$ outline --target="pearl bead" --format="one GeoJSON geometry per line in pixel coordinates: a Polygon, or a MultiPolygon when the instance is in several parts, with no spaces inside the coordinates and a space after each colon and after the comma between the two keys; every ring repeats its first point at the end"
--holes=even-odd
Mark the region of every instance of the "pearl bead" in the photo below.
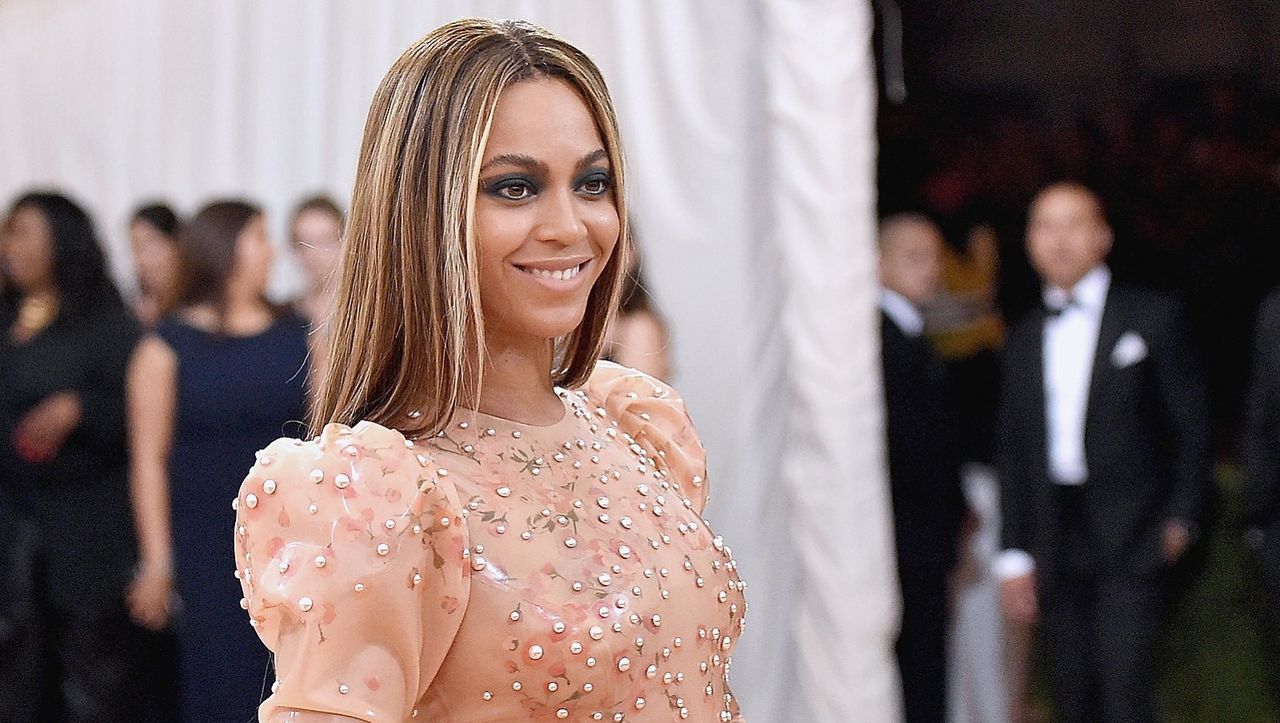
{"type": "Polygon", "coordinates": [[[339,489],[344,489],[348,487],[350,483],[350,477],[343,473],[338,473],[334,479],[334,485],[339,489]]]}
{"type": "Polygon", "coordinates": [[[528,651],[528,657],[532,660],[540,660],[543,656],[544,652],[542,647],[539,645],[531,645],[528,651]]]}
{"type": "Polygon", "coordinates": [[[299,608],[302,612],[306,612],[310,611],[313,607],[313,600],[309,597],[304,596],[300,598],[298,602],[299,608]]]}

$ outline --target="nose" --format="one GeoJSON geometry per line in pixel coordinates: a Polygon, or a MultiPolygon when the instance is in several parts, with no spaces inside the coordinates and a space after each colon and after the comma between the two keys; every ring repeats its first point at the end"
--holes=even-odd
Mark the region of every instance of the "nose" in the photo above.
{"type": "Polygon", "coordinates": [[[579,200],[570,190],[546,191],[539,196],[539,211],[534,233],[537,240],[564,246],[572,245],[586,236],[587,230],[579,208],[579,200]]]}

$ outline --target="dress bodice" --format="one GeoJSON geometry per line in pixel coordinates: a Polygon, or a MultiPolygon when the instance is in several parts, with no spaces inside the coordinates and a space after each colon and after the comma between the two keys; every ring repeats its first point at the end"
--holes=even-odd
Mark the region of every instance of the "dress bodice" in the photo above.
{"type": "Polygon", "coordinates": [[[548,427],[526,425],[464,410],[431,439],[405,440],[398,432],[365,422],[351,428],[331,424],[316,441],[279,440],[261,453],[238,498],[237,565],[252,623],[277,657],[277,684],[262,713],[278,707],[332,712],[363,720],[495,721],[532,720],[737,721],[738,706],[727,684],[729,657],[744,623],[746,604],[730,551],[700,517],[706,498],[705,457],[682,403],[668,387],[640,373],[602,362],[584,389],[560,391],[565,417],[548,427]]]}

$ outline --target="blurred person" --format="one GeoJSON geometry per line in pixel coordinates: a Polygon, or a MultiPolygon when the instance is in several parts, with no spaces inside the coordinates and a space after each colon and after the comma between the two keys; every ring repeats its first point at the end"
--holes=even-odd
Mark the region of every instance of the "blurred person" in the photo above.
{"type": "Polygon", "coordinates": [[[79,205],[59,193],[35,192],[18,198],[0,229],[0,258],[6,301],[0,309],[0,538],[5,556],[0,571],[0,721],[137,721],[130,685],[139,674],[124,596],[135,557],[126,482],[128,458],[125,436],[125,371],[139,331],[109,275],[91,220],[79,205]]]}
{"type": "Polygon", "coordinates": [[[179,221],[173,210],[160,202],[140,206],[134,213],[129,224],[129,235],[139,287],[139,294],[133,301],[134,313],[146,328],[154,325],[170,310],[177,292],[179,268],[179,255],[176,238],[179,221]]]}
{"type": "Polygon", "coordinates": [[[669,382],[673,369],[670,351],[670,331],[648,291],[642,266],[641,255],[637,249],[629,258],[618,311],[607,333],[603,358],[646,373],[656,378],[669,382]]]}
{"type": "Polygon", "coordinates": [[[1254,553],[1265,595],[1263,602],[1273,658],[1269,667],[1273,689],[1280,694],[1280,290],[1271,293],[1261,306],[1256,326],[1251,378],[1246,403],[1241,445],[1244,480],[1244,520],[1247,540],[1254,553]]]}
{"type": "MultiPolygon", "coordinates": [[[[328,323],[334,301],[337,268],[340,260],[344,215],[337,203],[325,196],[313,196],[300,202],[293,213],[290,229],[292,246],[308,277],[308,286],[302,297],[294,303],[295,311],[309,323],[310,368],[313,375],[324,367],[328,335],[328,323]]],[[[314,377],[308,387],[313,390],[317,387],[314,377]]]]}
{"type": "Polygon", "coordinates": [[[1164,296],[1115,283],[1105,262],[1113,236],[1098,196],[1082,185],[1059,182],[1041,191],[1031,204],[1026,237],[1027,252],[1043,283],[1044,309],[1029,315],[1009,332],[1004,352],[997,442],[1002,508],[1002,552],[996,562],[1003,608],[1010,619],[1023,624],[1038,620],[1045,643],[1054,698],[1063,721],[1155,721],[1153,682],[1158,639],[1167,596],[1169,571],[1195,540],[1212,477],[1212,460],[1205,381],[1188,342],[1179,306],[1164,296]]]}
{"type": "Polygon", "coordinates": [[[939,228],[922,215],[902,214],[883,220],[879,234],[879,264],[882,355],[889,471],[902,608],[901,630],[896,644],[906,723],[940,723],[946,719],[947,646],[949,578],[957,562],[958,539],[967,510],[960,479],[960,453],[954,420],[947,404],[946,370],[925,335],[922,308],[937,299],[941,288],[941,258],[944,242],[939,228]]]}
{"type": "Polygon", "coordinates": [[[331,312],[336,284],[336,271],[340,260],[344,215],[337,203],[325,196],[314,196],[301,201],[293,212],[290,228],[292,246],[308,277],[307,289],[295,305],[296,311],[316,329],[325,324],[331,312]]]}
{"type": "Polygon", "coordinates": [[[133,456],[132,483],[141,559],[128,596],[133,617],[148,628],[160,629],[174,616],[179,635],[182,718],[188,721],[251,721],[263,693],[268,657],[251,630],[244,625],[238,584],[229,572],[235,554],[228,534],[235,516],[229,503],[243,475],[242,462],[303,417],[307,344],[305,323],[289,312],[276,309],[264,299],[273,254],[261,210],[243,201],[218,201],[203,208],[179,232],[183,276],[176,310],[142,340],[129,366],[128,398],[133,456]]]}
{"type": "Polygon", "coordinates": [[[251,622],[276,656],[277,685],[259,713],[262,721],[429,721],[638,720],[741,721],[727,671],[746,613],[743,587],[728,548],[701,516],[707,493],[705,453],[678,393],[646,374],[597,360],[621,289],[629,247],[625,175],[615,113],[600,71],[580,50],[526,21],[466,19],[443,25],[408,48],[385,75],[371,106],[356,177],[326,373],[311,416],[318,439],[278,439],[259,455],[237,498],[236,557],[251,622]]]}

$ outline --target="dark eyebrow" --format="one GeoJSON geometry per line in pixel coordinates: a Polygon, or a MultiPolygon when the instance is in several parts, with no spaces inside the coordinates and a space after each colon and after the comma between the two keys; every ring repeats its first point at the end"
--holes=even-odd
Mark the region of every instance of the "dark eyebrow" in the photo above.
{"type": "MultiPolygon", "coordinates": [[[[496,156],[483,164],[480,170],[482,174],[492,166],[506,164],[521,167],[529,171],[549,176],[549,169],[546,164],[527,155],[513,153],[496,156]]],[[[607,151],[602,148],[587,154],[577,163],[576,170],[580,172],[592,164],[608,157],[607,151]]]]}
{"type": "Polygon", "coordinates": [[[521,154],[502,154],[491,159],[483,165],[480,170],[481,173],[492,166],[505,164],[521,167],[529,171],[536,172],[545,175],[549,173],[548,167],[543,163],[527,155],[521,154]]]}
{"type": "Polygon", "coordinates": [[[602,160],[607,159],[608,155],[605,149],[601,148],[589,153],[580,160],[577,165],[577,170],[580,172],[595,162],[602,160]]]}

